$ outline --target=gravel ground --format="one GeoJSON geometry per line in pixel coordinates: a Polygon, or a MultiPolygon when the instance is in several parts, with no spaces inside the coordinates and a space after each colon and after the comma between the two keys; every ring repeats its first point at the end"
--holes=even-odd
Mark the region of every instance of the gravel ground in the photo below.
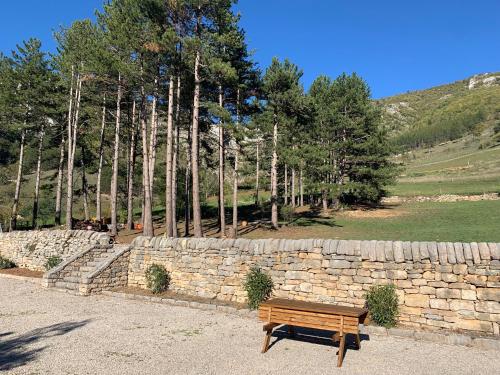
{"type": "Polygon", "coordinates": [[[328,340],[308,338],[293,340],[285,338],[276,342],[265,355],[260,354],[263,335],[261,325],[258,321],[213,311],[206,311],[102,296],[80,297],[44,289],[37,285],[16,280],[0,279],[0,371],[12,374],[254,374],[325,374],[335,373],[358,374],[500,374],[500,356],[498,352],[395,338],[373,336],[364,340],[360,351],[348,349],[341,369],[336,368],[336,349],[328,340]]]}

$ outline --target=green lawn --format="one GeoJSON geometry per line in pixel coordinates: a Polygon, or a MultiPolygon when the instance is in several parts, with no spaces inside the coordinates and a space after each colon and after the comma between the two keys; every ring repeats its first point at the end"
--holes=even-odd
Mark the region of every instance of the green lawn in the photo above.
{"type": "Polygon", "coordinates": [[[324,238],[426,241],[500,242],[500,201],[481,201],[473,202],[437,203],[433,202],[417,203],[410,203],[366,213],[366,217],[358,216],[352,216],[347,213],[336,214],[333,219],[311,218],[298,218],[296,222],[277,231],[260,229],[247,233],[244,237],[251,238],[324,238]]]}
{"type": "Polygon", "coordinates": [[[396,185],[389,188],[390,195],[407,196],[415,196],[420,195],[429,196],[447,194],[472,195],[495,192],[500,192],[500,176],[495,176],[490,178],[461,178],[457,177],[453,178],[432,180],[418,180],[420,179],[410,180],[407,179],[399,181],[396,185]]]}

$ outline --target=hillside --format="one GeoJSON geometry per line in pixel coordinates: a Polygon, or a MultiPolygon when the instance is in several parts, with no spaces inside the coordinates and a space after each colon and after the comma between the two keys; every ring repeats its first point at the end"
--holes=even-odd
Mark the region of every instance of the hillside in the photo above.
{"type": "MultiPolygon", "coordinates": [[[[497,134],[500,121],[500,73],[488,73],[478,75],[456,82],[423,90],[411,92],[382,99],[378,101],[383,110],[384,124],[388,129],[396,145],[401,146],[405,149],[413,149],[418,147],[435,145],[446,141],[458,139],[469,134],[481,135],[487,130],[497,128],[497,134]]],[[[493,143],[500,140],[498,135],[495,140],[487,139],[484,146],[488,147],[493,143]]]]}

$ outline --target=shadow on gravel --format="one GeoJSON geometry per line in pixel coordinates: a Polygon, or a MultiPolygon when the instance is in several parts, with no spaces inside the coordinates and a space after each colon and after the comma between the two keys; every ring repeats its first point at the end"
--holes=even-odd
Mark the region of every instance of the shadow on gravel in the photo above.
{"type": "MultiPolygon", "coordinates": [[[[323,330],[298,327],[294,327],[294,332],[291,336],[288,332],[288,326],[284,325],[273,331],[272,336],[277,338],[275,339],[268,348],[270,349],[284,339],[293,340],[315,344],[323,345],[333,347],[338,347],[340,342],[333,342],[332,338],[333,334],[332,332],[323,330]]],[[[348,334],[346,337],[346,345],[345,349],[358,350],[355,340],[354,335],[348,334]]],[[[369,341],[370,337],[364,334],[360,334],[361,346],[363,341],[369,341]]]]}
{"type": "Polygon", "coordinates": [[[36,359],[37,357],[47,346],[36,349],[28,349],[26,346],[54,336],[60,336],[82,327],[89,323],[92,320],[85,320],[78,322],[65,322],[56,324],[41,328],[35,329],[19,336],[10,337],[14,332],[0,333],[0,371],[10,370],[17,367],[22,366],[36,359]]]}

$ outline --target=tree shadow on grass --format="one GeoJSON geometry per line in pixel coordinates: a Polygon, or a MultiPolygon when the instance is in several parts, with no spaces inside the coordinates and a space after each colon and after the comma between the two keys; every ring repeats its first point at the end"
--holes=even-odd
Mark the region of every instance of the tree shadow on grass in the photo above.
{"type": "Polygon", "coordinates": [[[20,335],[12,337],[13,332],[0,333],[0,371],[6,371],[18,367],[23,366],[37,358],[39,354],[45,350],[48,346],[44,346],[36,349],[29,349],[27,346],[51,337],[64,335],[74,330],[83,327],[92,320],[85,320],[78,322],[64,322],[36,329],[20,335]]]}

